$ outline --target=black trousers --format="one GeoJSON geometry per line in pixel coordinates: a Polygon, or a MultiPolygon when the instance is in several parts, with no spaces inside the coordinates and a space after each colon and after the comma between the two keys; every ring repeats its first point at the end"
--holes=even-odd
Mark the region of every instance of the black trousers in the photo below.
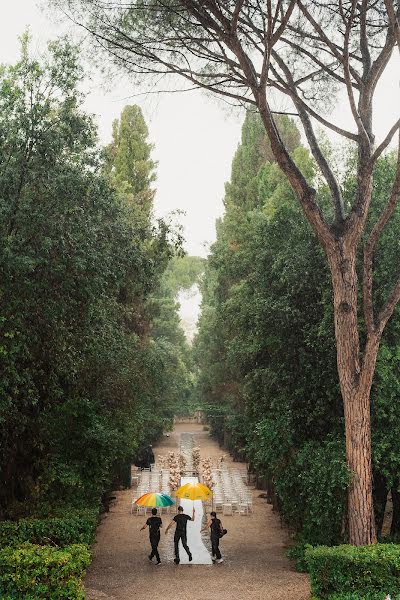
{"type": "Polygon", "coordinates": [[[152,550],[150,556],[152,559],[155,555],[157,562],[160,562],[160,558],[158,550],[158,546],[160,539],[160,532],[158,532],[155,534],[150,535],[150,542],[152,550]]]}
{"type": "Polygon", "coordinates": [[[222,557],[220,552],[219,547],[220,538],[212,535],[211,537],[212,555],[219,559],[222,557]]]}
{"type": "Polygon", "coordinates": [[[175,532],[174,539],[175,558],[179,560],[179,541],[181,540],[183,546],[189,557],[191,556],[191,553],[189,548],[187,544],[187,533],[185,532],[175,532]]]}

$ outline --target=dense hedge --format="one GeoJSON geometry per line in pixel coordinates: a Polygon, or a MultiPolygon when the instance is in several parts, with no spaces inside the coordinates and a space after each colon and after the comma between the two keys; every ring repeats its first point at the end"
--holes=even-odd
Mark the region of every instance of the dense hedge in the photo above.
{"type": "Polygon", "coordinates": [[[308,565],[306,557],[306,552],[307,548],[313,548],[310,544],[302,542],[303,541],[298,540],[297,543],[289,548],[286,553],[289,559],[293,560],[295,562],[296,570],[299,572],[304,572],[304,573],[308,572],[308,565]]]}
{"type": "Polygon", "coordinates": [[[0,522],[0,548],[6,546],[17,546],[23,543],[28,542],[32,544],[45,545],[49,544],[55,546],[63,547],[73,544],[82,544],[91,545],[94,540],[95,533],[98,520],[98,510],[94,509],[88,509],[86,510],[76,511],[70,512],[63,517],[43,519],[22,519],[16,522],[10,521],[0,522]]]}
{"type": "MultiPolygon", "coordinates": [[[[383,591],[380,592],[364,593],[361,597],[358,592],[341,594],[334,594],[329,596],[329,600],[386,600],[387,594],[383,591]]],[[[392,597],[393,600],[397,600],[397,598],[392,597]]],[[[310,600],[314,600],[313,598],[310,600]]]]}
{"type": "Polygon", "coordinates": [[[331,547],[322,546],[315,548],[306,548],[306,556],[313,594],[319,598],[328,598],[332,600],[357,600],[362,599],[375,600],[383,600],[388,593],[395,599],[400,595],[400,546],[393,544],[377,544],[371,546],[357,547],[346,545],[331,547]]]}
{"type": "Polygon", "coordinates": [[[49,546],[40,546],[29,544],[25,544],[18,548],[7,547],[0,549],[0,597],[14,598],[19,600],[60,599],[83,600],[84,594],[82,581],[86,568],[90,562],[90,553],[85,545],[74,545],[59,549],[49,546]]]}

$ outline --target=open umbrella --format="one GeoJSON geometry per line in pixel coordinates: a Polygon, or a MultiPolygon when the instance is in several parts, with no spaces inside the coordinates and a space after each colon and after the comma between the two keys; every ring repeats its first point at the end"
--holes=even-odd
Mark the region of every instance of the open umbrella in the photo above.
{"type": "Polygon", "coordinates": [[[139,506],[152,507],[166,507],[175,504],[175,502],[169,495],[161,493],[147,493],[139,497],[136,501],[135,499],[135,504],[139,506]]]}
{"type": "Polygon", "coordinates": [[[194,501],[197,500],[206,500],[213,495],[210,489],[205,485],[201,483],[187,483],[179,488],[176,492],[176,496],[180,498],[194,501]]]}

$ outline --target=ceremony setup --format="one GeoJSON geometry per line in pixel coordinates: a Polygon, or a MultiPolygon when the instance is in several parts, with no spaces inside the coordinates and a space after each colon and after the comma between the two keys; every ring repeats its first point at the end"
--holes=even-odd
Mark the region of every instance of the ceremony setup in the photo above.
{"type": "MultiPolygon", "coordinates": [[[[232,515],[236,513],[240,515],[247,515],[252,513],[253,509],[252,495],[247,483],[248,477],[246,467],[240,469],[236,466],[228,467],[221,458],[215,460],[215,466],[210,458],[202,459],[197,478],[212,490],[212,494],[207,500],[207,508],[211,507],[215,511],[224,515],[232,515]]],[[[176,484],[178,480],[175,473],[171,478],[171,469],[161,465],[156,462],[148,469],[133,468],[132,475],[133,482],[137,482],[131,510],[137,514],[146,514],[146,509],[152,506],[152,504],[145,505],[137,501],[141,496],[150,494],[157,490],[167,497],[173,495],[176,490],[176,484]]],[[[184,465],[181,472],[181,485],[188,478],[183,476],[193,472],[192,460],[187,458],[189,454],[185,446],[181,446],[181,452],[178,459],[178,464],[184,465]]],[[[170,504],[163,505],[160,499],[160,504],[154,505],[158,507],[160,513],[164,512],[169,513],[170,504]]],[[[171,456],[170,461],[174,464],[175,457],[171,456]]],[[[162,465],[166,463],[162,460],[162,465]]]]}
{"type": "MultiPolygon", "coordinates": [[[[192,564],[211,564],[212,560],[200,535],[204,517],[214,511],[221,516],[250,516],[253,512],[252,492],[248,485],[248,476],[246,466],[240,468],[236,465],[227,464],[225,454],[218,457],[202,457],[202,448],[195,445],[193,435],[184,431],[180,436],[179,453],[170,452],[166,455],[158,455],[155,462],[148,468],[132,467],[132,480],[135,485],[131,505],[131,514],[144,517],[151,514],[152,508],[156,508],[159,517],[176,514],[179,505],[183,508],[185,513],[190,514],[194,507],[196,518],[194,522],[187,524],[187,541],[193,556],[192,564]]],[[[189,562],[184,555],[181,564],[188,564],[189,562]]]]}
{"type": "Polygon", "coordinates": [[[86,576],[87,600],[124,600],[129,597],[129,589],[134,585],[138,599],[151,594],[159,600],[170,597],[179,600],[187,599],[187,586],[194,587],[201,598],[206,596],[211,586],[218,585],[218,599],[225,600],[240,596],[242,590],[247,589],[246,600],[263,600],[263,590],[267,584],[275,600],[307,600],[309,596],[309,584],[306,576],[295,571],[282,551],[283,545],[290,540],[261,491],[248,484],[247,464],[233,461],[231,456],[220,448],[201,424],[180,422],[176,424],[172,433],[163,437],[154,448],[155,462],[149,468],[139,469],[132,464],[132,488],[115,492],[117,501],[99,527],[94,561],[86,576]],[[195,519],[187,522],[187,543],[192,555],[191,562],[181,543],[179,547],[180,564],[174,564],[174,531],[164,532],[173,519],[179,506],[183,506],[183,513],[191,517],[195,508],[195,519]],[[149,561],[148,556],[151,548],[147,531],[141,529],[152,516],[153,507],[162,521],[158,550],[161,562],[149,561]],[[228,532],[221,537],[219,546],[223,561],[213,561],[210,535],[206,528],[212,510],[228,532]],[[201,500],[195,498],[196,491],[203,495],[201,500]]]}

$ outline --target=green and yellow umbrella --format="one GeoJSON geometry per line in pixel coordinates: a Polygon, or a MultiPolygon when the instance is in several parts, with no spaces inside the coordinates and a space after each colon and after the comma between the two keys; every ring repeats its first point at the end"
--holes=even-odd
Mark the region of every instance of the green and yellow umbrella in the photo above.
{"type": "Polygon", "coordinates": [[[136,501],[135,499],[135,504],[139,506],[152,507],[166,507],[175,504],[175,502],[169,495],[161,493],[147,493],[139,497],[136,501]]]}
{"type": "Polygon", "coordinates": [[[213,495],[210,489],[205,485],[201,483],[187,483],[179,488],[176,492],[176,496],[182,499],[186,499],[194,501],[197,500],[206,500],[213,495]]]}

